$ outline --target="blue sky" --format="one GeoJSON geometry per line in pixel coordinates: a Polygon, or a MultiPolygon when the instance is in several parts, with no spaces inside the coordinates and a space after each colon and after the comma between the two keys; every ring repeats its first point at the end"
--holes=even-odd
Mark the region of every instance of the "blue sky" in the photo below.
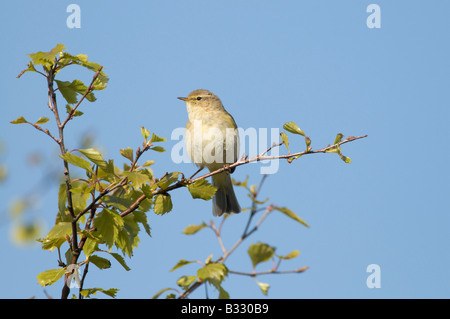
{"type": "MultiPolygon", "coordinates": [[[[92,61],[102,64],[110,79],[107,89],[98,93],[96,103],[82,103],[83,118],[72,121],[66,131],[66,147],[77,148],[84,133],[95,135],[95,145],[119,165],[123,162],[118,149],[142,145],[140,126],[167,138],[166,153],[144,154],[155,161],[154,171],[158,176],[167,171],[195,172],[195,167],[190,163],[174,164],[170,158],[171,132],[187,122],[185,103],[175,99],[201,87],[216,93],[241,128],[281,128],[285,122],[295,121],[311,139],[313,148],[321,148],[333,142],[337,132],[354,136],[368,134],[368,138],[344,145],[343,154],[352,158],[352,164],[344,164],[336,154],[309,155],[289,164],[280,161],[279,171],[267,179],[260,197],[270,197],[270,202],[293,210],[312,227],[307,229],[279,214],[272,214],[229,260],[229,269],[250,272],[251,264],[246,252],[251,242],[263,241],[277,247],[280,255],[298,248],[301,256],[282,264],[282,270],[310,266],[303,274],[260,276],[257,280],[270,284],[269,298],[448,298],[450,294],[449,256],[448,159],[450,154],[447,146],[449,110],[448,103],[449,72],[448,15],[450,3],[442,1],[245,1],[134,1],[130,3],[103,1],[76,1],[81,9],[81,29],[69,29],[66,24],[68,1],[45,1],[45,5],[33,1],[6,2],[0,14],[2,74],[0,80],[3,96],[0,136],[4,149],[0,160],[8,169],[8,179],[0,184],[0,246],[2,252],[0,298],[46,298],[35,277],[41,271],[57,267],[56,254],[41,250],[38,244],[19,246],[10,238],[14,223],[8,208],[14,198],[42,191],[26,218],[39,221],[46,232],[51,228],[57,208],[57,184],[41,180],[45,170],[60,168],[55,145],[49,138],[26,126],[8,124],[20,115],[30,119],[50,115],[46,103],[46,84],[40,76],[28,73],[20,79],[15,78],[28,62],[26,54],[38,51],[47,51],[62,42],[72,54],[86,53],[92,61]],[[373,2],[381,7],[381,29],[368,29],[366,7],[373,2]],[[369,289],[366,284],[369,264],[378,264],[381,270],[381,288],[369,289]],[[41,165],[30,165],[29,154],[41,154],[41,165]]],[[[165,216],[148,215],[153,238],[143,234],[133,258],[126,261],[132,270],[127,272],[114,261],[112,269],[100,271],[91,266],[85,287],[119,288],[118,298],[149,298],[161,288],[174,287],[179,276],[195,274],[198,265],[189,265],[174,272],[169,272],[179,259],[205,260],[211,253],[218,257],[221,250],[211,231],[203,230],[191,238],[181,234],[183,227],[212,219],[210,202],[192,200],[187,190],[178,190],[172,194],[174,210],[165,216]]],[[[230,275],[223,285],[233,298],[265,298],[252,278],[230,275]]],[[[243,212],[224,226],[224,244],[230,248],[243,230],[247,217],[243,212]]],[[[242,181],[248,175],[252,184],[260,181],[259,164],[240,166],[232,176],[242,181]]],[[[63,80],[78,78],[88,83],[92,74],[74,68],[59,76],[63,80]]],[[[53,297],[60,296],[61,286],[60,282],[44,290],[53,297]]],[[[244,191],[235,189],[242,206],[250,205],[244,191]]],[[[304,148],[303,140],[291,138],[291,150],[304,148]]],[[[191,297],[203,298],[206,292],[201,287],[191,297]]],[[[257,266],[260,271],[270,268],[270,264],[257,266]]],[[[210,297],[217,295],[211,287],[210,297]]]]}

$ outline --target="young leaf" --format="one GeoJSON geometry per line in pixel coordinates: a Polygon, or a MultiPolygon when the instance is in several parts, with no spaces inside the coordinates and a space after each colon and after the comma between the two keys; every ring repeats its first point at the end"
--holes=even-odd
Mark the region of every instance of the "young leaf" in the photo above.
{"type": "Polygon", "coordinates": [[[168,187],[174,183],[178,181],[179,172],[172,172],[167,174],[157,182],[157,184],[160,188],[164,190],[168,187]]]}
{"type": "Polygon", "coordinates": [[[300,254],[300,251],[299,250],[295,250],[293,251],[288,254],[284,256],[281,256],[277,255],[277,257],[281,258],[279,259],[289,260],[287,259],[292,259],[296,257],[300,254]]]}
{"type": "Polygon", "coordinates": [[[69,218],[67,216],[67,220],[66,219],[66,214],[65,214],[67,198],[66,188],[66,184],[65,183],[61,183],[59,188],[58,195],[58,208],[60,221],[67,221],[68,221],[69,218]]]}
{"type": "Polygon", "coordinates": [[[197,277],[195,276],[182,276],[176,282],[179,287],[183,288],[183,290],[187,290],[192,283],[196,281],[197,277]]]}
{"type": "Polygon", "coordinates": [[[60,268],[56,269],[53,269],[49,270],[39,273],[37,277],[38,283],[42,286],[46,286],[51,285],[57,281],[65,274],[66,268],[60,268]]]}
{"type": "Polygon", "coordinates": [[[290,154],[289,146],[289,142],[288,137],[284,132],[281,132],[280,135],[281,138],[288,151],[288,154],[290,154]]]}
{"type": "Polygon", "coordinates": [[[142,166],[143,167],[147,167],[153,165],[155,162],[153,160],[149,160],[145,162],[142,166]]]}
{"type": "Polygon", "coordinates": [[[22,116],[18,117],[16,120],[9,122],[12,124],[19,124],[28,123],[24,117],[22,116]]]}
{"type": "Polygon", "coordinates": [[[116,253],[109,253],[110,255],[116,259],[116,261],[118,261],[123,267],[126,271],[129,271],[130,269],[126,263],[123,257],[120,255],[116,253]]]}
{"type": "MultiPolygon", "coordinates": [[[[63,96],[66,101],[70,104],[74,104],[78,102],[77,94],[83,95],[87,92],[88,88],[82,81],[76,79],[71,82],[55,80],[57,84],[59,90],[63,96]]],[[[96,99],[92,92],[86,95],[86,99],[91,102],[94,102],[96,99]]]]}
{"type": "MultiPolygon", "coordinates": [[[[148,223],[147,215],[142,211],[134,211],[133,213],[135,220],[137,223],[141,223],[145,230],[147,234],[151,237],[151,229],[149,224],[148,223]]],[[[148,200],[144,200],[141,204],[147,201],[148,200]]],[[[150,208],[150,204],[148,208],[149,210],[150,208]]]]}
{"type": "Polygon", "coordinates": [[[291,218],[309,228],[310,227],[304,220],[297,216],[294,212],[289,209],[285,207],[280,207],[274,206],[274,209],[279,211],[283,213],[287,216],[291,218]]]}
{"type": "Polygon", "coordinates": [[[150,135],[149,129],[148,131],[145,127],[142,126],[141,129],[141,133],[145,141],[147,141],[147,140],[150,135]]]}
{"type": "Polygon", "coordinates": [[[159,194],[155,196],[154,207],[154,212],[158,215],[162,215],[171,211],[173,206],[172,203],[170,195],[163,195],[159,194]]]}
{"type": "Polygon", "coordinates": [[[343,134],[342,133],[338,133],[335,139],[334,144],[340,143],[343,137],[343,134]]]}
{"type": "Polygon", "coordinates": [[[80,157],[69,153],[65,153],[64,156],[60,155],[61,159],[62,158],[68,163],[78,167],[82,168],[91,173],[93,173],[93,171],[90,163],[84,159],[80,157]]]}
{"type": "Polygon", "coordinates": [[[164,288],[162,289],[155,294],[155,295],[150,298],[152,299],[156,299],[165,292],[167,291],[174,290],[173,288],[164,288]]]}
{"type": "Polygon", "coordinates": [[[82,153],[84,155],[92,162],[97,165],[101,168],[108,172],[110,172],[110,164],[105,161],[102,157],[101,153],[93,148],[88,148],[90,149],[79,149],[78,151],[82,153]]]}
{"type": "Polygon", "coordinates": [[[35,65],[40,65],[38,64],[44,65],[48,64],[53,65],[55,61],[55,56],[63,55],[62,54],[63,50],[66,49],[64,45],[63,44],[59,44],[54,48],[48,52],[44,52],[40,51],[35,53],[27,54],[35,65]]]}
{"type": "Polygon", "coordinates": [[[150,181],[149,176],[145,174],[141,173],[141,171],[136,171],[132,172],[123,172],[123,175],[126,176],[133,185],[135,188],[139,188],[146,184],[146,183],[150,181]]]}
{"type": "MultiPolygon", "coordinates": [[[[72,117],[77,117],[83,115],[84,113],[78,110],[76,110],[72,115],[72,117]]],[[[70,104],[66,104],[66,110],[67,114],[70,114],[71,113],[73,108],[70,104]]]]}
{"type": "Polygon", "coordinates": [[[79,292],[86,298],[88,298],[92,295],[96,295],[97,292],[101,292],[113,298],[117,297],[116,296],[116,294],[119,289],[113,288],[111,288],[107,290],[105,290],[101,288],[91,288],[89,289],[83,289],[79,292]]]}
{"type": "Polygon", "coordinates": [[[100,257],[96,255],[90,255],[89,259],[89,263],[90,261],[92,263],[100,269],[106,269],[111,267],[111,262],[108,260],[104,258],[100,257]]]}
{"type": "Polygon", "coordinates": [[[207,226],[207,224],[203,222],[202,224],[198,225],[190,225],[186,227],[183,231],[183,234],[188,235],[192,235],[196,233],[200,230],[207,226]]]}
{"type": "Polygon", "coordinates": [[[122,217],[114,211],[105,208],[94,218],[94,224],[96,231],[101,237],[105,241],[106,245],[110,248],[117,239],[120,231],[124,225],[124,221],[122,217]]]}
{"type": "Polygon", "coordinates": [[[49,118],[44,117],[40,117],[35,124],[44,124],[48,122],[49,120],[49,118]]]}
{"type": "Polygon", "coordinates": [[[218,299],[230,299],[229,293],[222,288],[222,286],[219,286],[219,294],[218,299]]]}
{"type": "Polygon", "coordinates": [[[203,267],[199,269],[198,268],[197,274],[198,278],[203,281],[207,281],[213,285],[217,288],[219,287],[221,283],[225,278],[228,274],[228,270],[226,266],[224,264],[220,263],[209,263],[203,267]]]}
{"type": "Polygon", "coordinates": [[[178,261],[178,263],[169,271],[171,272],[179,268],[191,263],[195,263],[195,261],[189,261],[182,259],[178,261]]]}
{"type": "Polygon", "coordinates": [[[105,204],[109,206],[113,206],[113,207],[123,211],[130,207],[133,202],[133,200],[127,198],[114,196],[105,196],[103,199],[105,204]]]}
{"type": "Polygon", "coordinates": [[[294,134],[298,134],[304,136],[305,136],[304,132],[293,122],[288,122],[283,125],[283,128],[289,132],[294,134]]]}
{"type": "Polygon", "coordinates": [[[264,243],[259,242],[255,244],[251,244],[248,250],[248,253],[251,259],[254,268],[255,266],[262,262],[263,262],[267,261],[272,258],[275,252],[275,248],[268,245],[264,243]]]}
{"type": "Polygon", "coordinates": [[[120,154],[131,161],[132,163],[133,161],[133,149],[132,149],[129,147],[125,149],[120,149],[120,154]]]}
{"type": "Polygon", "coordinates": [[[158,152],[165,152],[165,149],[163,147],[159,146],[153,146],[155,147],[151,147],[150,149],[158,152]]]}
{"type": "Polygon", "coordinates": [[[200,180],[199,180],[192,184],[187,185],[187,187],[191,195],[194,199],[199,198],[204,200],[208,200],[212,199],[217,190],[217,188],[204,179],[200,180]]]}
{"type": "Polygon", "coordinates": [[[345,156],[340,153],[338,153],[341,159],[346,163],[351,163],[351,159],[350,158],[345,156]]]}
{"type": "Polygon", "coordinates": [[[268,291],[268,290],[270,287],[270,285],[269,284],[260,282],[255,278],[255,281],[258,285],[264,295],[267,295],[268,291]]]}
{"type": "Polygon", "coordinates": [[[166,141],[166,138],[157,136],[155,133],[153,133],[151,139],[150,138],[150,143],[158,142],[162,142],[166,141]]]}
{"type": "Polygon", "coordinates": [[[98,241],[92,239],[88,237],[85,242],[83,246],[83,251],[86,257],[88,257],[92,255],[98,248],[98,241]]]}
{"type": "Polygon", "coordinates": [[[312,149],[310,145],[311,145],[311,139],[309,137],[305,136],[305,142],[307,147],[307,151],[310,151],[312,149]]]}

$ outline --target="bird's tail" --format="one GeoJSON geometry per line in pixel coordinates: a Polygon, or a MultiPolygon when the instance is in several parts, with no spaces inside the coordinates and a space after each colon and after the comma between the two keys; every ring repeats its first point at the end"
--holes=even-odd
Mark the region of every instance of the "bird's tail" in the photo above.
{"type": "Polygon", "coordinates": [[[226,213],[239,213],[241,209],[235,194],[234,191],[230,176],[228,172],[225,172],[212,176],[212,183],[217,189],[217,190],[213,199],[213,216],[220,216],[226,213]]]}

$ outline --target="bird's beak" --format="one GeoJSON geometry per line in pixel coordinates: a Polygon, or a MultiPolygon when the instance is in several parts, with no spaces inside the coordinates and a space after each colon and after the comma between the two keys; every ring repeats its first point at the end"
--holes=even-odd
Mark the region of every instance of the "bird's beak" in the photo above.
{"type": "Polygon", "coordinates": [[[189,100],[188,99],[187,97],[176,97],[179,99],[185,101],[189,100]]]}

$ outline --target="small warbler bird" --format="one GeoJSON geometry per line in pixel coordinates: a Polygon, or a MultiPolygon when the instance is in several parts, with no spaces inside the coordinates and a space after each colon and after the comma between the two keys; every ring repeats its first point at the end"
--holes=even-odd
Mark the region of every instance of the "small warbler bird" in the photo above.
{"type": "MultiPolygon", "coordinates": [[[[186,102],[189,120],[186,125],[186,129],[185,140],[187,152],[191,159],[200,169],[207,167],[211,172],[233,163],[237,161],[239,149],[239,137],[236,123],[233,118],[224,108],[220,99],[215,95],[209,91],[200,89],[192,92],[186,97],[179,97],[177,98],[186,102]]],[[[240,207],[235,194],[231,180],[230,175],[234,170],[234,168],[212,176],[212,183],[217,189],[213,201],[213,216],[220,216],[226,213],[240,213],[240,207]]]]}

